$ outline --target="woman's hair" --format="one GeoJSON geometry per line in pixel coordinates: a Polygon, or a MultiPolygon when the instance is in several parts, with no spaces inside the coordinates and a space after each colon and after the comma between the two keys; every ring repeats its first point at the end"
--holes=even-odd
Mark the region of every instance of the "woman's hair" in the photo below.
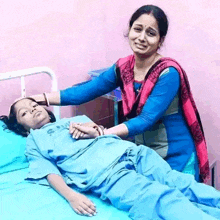
{"type": "Polygon", "coordinates": [[[131,17],[129,23],[129,29],[131,28],[133,24],[141,15],[146,14],[152,14],[156,20],[158,25],[160,37],[160,40],[166,36],[168,29],[168,20],[166,15],[163,10],[156,6],[152,5],[144,5],[135,11],[131,17]]]}
{"type": "MultiPolygon", "coordinates": [[[[18,101],[21,101],[19,100],[12,104],[12,106],[10,108],[9,116],[4,116],[6,115],[0,116],[0,120],[2,120],[6,125],[8,129],[14,132],[19,135],[24,136],[22,137],[27,137],[28,135],[28,133],[26,129],[22,125],[18,123],[16,116],[15,106],[18,101]]],[[[50,117],[50,122],[55,122],[56,120],[56,119],[53,113],[47,109],[46,110],[50,117]]],[[[34,102],[36,102],[37,101],[32,98],[28,97],[23,99],[28,99],[34,102]]]]}

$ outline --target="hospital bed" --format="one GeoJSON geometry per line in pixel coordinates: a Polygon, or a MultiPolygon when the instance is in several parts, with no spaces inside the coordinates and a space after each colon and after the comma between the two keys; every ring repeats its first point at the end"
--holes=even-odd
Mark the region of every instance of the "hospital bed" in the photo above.
{"type": "MultiPolygon", "coordinates": [[[[43,220],[75,220],[86,219],[87,217],[78,215],[74,212],[65,199],[64,199],[50,187],[46,185],[33,184],[25,180],[28,170],[28,163],[24,154],[26,139],[7,130],[5,124],[0,120],[0,220],[30,220],[28,219],[36,220],[40,219],[43,220]]],[[[18,78],[20,78],[21,84],[21,96],[26,97],[26,88],[25,77],[27,76],[39,74],[49,74],[51,81],[51,91],[57,91],[57,82],[56,77],[53,71],[46,67],[40,67],[38,68],[34,68],[4,73],[0,73],[0,81],[8,80],[18,78]]],[[[107,202],[102,201],[91,194],[86,194],[96,205],[98,214],[91,218],[95,220],[124,220],[129,219],[127,213],[116,209],[112,205],[107,202]]],[[[60,117],[59,107],[54,107],[54,114],[58,120],[60,117]]]]}

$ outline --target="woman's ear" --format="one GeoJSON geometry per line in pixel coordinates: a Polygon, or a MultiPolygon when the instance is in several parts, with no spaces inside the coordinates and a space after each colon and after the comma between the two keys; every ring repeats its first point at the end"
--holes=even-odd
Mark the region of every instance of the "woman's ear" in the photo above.
{"type": "Polygon", "coordinates": [[[159,50],[162,46],[165,38],[163,36],[160,40],[158,47],[159,50]]]}

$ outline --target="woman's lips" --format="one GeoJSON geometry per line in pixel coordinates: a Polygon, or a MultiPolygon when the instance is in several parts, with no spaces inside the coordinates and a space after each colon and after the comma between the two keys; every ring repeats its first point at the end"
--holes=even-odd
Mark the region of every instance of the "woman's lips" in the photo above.
{"type": "Polygon", "coordinates": [[[146,49],[147,46],[140,44],[136,44],[138,43],[135,44],[137,48],[144,49],[146,49]]]}

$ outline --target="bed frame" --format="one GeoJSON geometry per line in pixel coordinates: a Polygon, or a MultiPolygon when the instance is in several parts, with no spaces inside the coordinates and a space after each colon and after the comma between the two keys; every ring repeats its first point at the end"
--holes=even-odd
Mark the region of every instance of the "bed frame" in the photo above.
{"type": "MultiPolygon", "coordinates": [[[[33,67],[35,68],[31,68],[22,70],[14,71],[10,72],[0,73],[0,81],[16,78],[20,78],[21,82],[21,97],[26,97],[25,76],[26,76],[45,73],[49,75],[52,82],[51,89],[51,91],[57,91],[58,87],[56,76],[55,74],[50,68],[46,67],[33,67]]],[[[57,119],[60,119],[60,107],[56,106],[53,107],[54,110],[54,114],[57,119]]]]}
{"type": "MultiPolygon", "coordinates": [[[[0,189],[1,193],[0,200],[0,220],[19,219],[52,219],[56,220],[61,219],[73,219],[77,220],[82,219],[89,219],[85,216],[83,217],[75,213],[64,198],[63,198],[56,192],[49,187],[43,185],[28,183],[25,179],[28,172],[28,162],[24,160],[23,150],[25,150],[26,140],[19,140],[20,142],[16,139],[17,148],[16,149],[11,140],[13,133],[8,132],[6,138],[11,138],[7,143],[3,143],[3,152],[1,155],[8,160],[7,153],[11,154],[10,161],[5,162],[8,167],[7,171],[0,173],[0,189]],[[13,145],[13,154],[10,153],[11,145],[13,145]],[[11,164],[11,160],[14,164],[14,167],[9,167],[11,164]],[[9,148],[8,142],[11,144],[9,148]]],[[[4,73],[0,73],[0,81],[13,79],[14,78],[20,78],[21,84],[21,96],[26,98],[25,76],[44,73],[48,74],[52,81],[51,91],[57,91],[57,80],[53,71],[46,67],[37,67],[33,68],[9,72],[4,73]]],[[[100,199],[93,195],[88,193],[87,195],[97,206],[99,214],[94,218],[98,220],[111,219],[120,219],[129,220],[128,213],[114,208],[110,203],[101,201],[100,199]]],[[[57,105],[54,109],[54,113],[57,119],[61,118],[59,108],[57,105]]],[[[23,138],[19,136],[16,138],[23,138]]]]}

